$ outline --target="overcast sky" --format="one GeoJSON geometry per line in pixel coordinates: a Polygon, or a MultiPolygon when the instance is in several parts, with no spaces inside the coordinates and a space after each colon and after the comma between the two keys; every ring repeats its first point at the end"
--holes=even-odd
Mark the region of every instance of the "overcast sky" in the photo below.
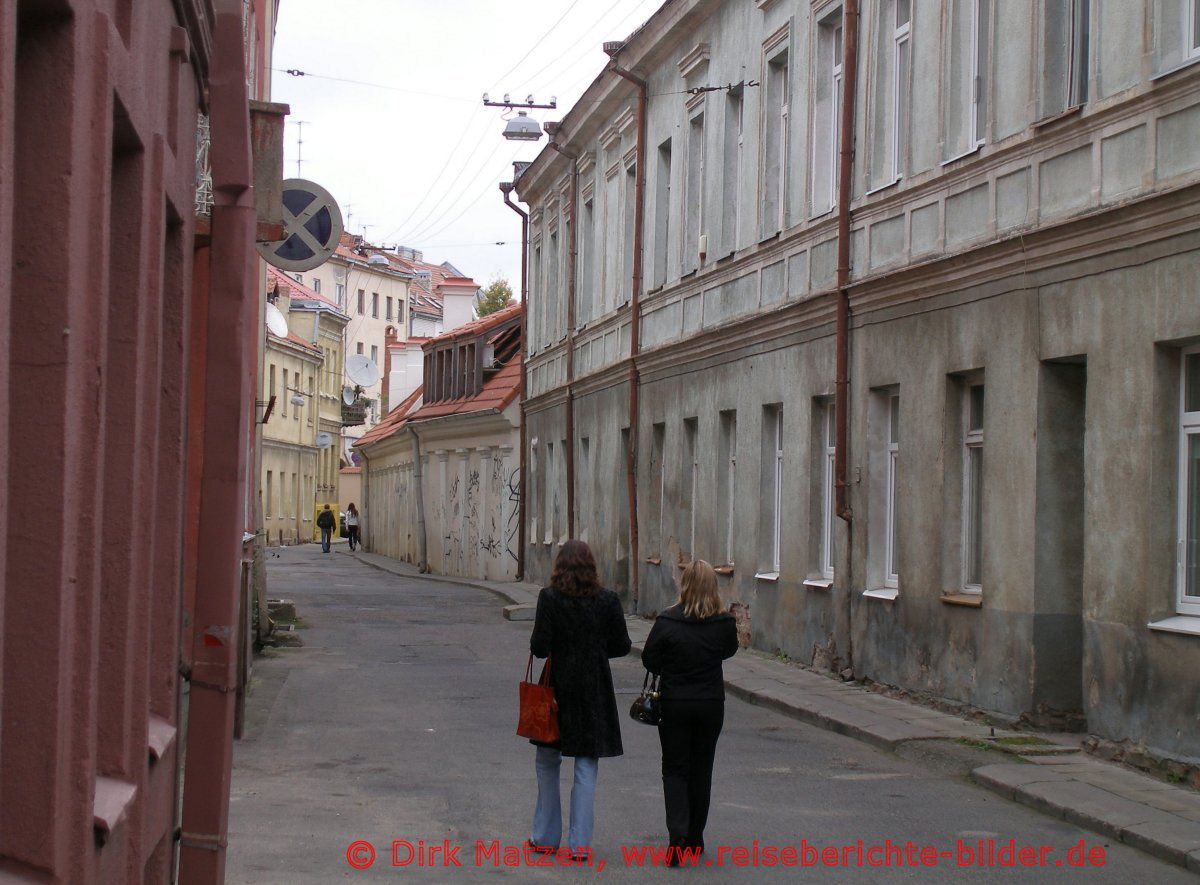
{"type": "Polygon", "coordinates": [[[607,63],[600,44],[628,36],[661,5],[660,0],[345,0],[282,0],[275,42],[273,99],[291,105],[286,134],[285,177],[296,177],[299,121],[303,121],[302,176],[325,186],[339,200],[348,229],[376,244],[417,246],[434,264],[447,260],[484,285],[499,273],[518,285],[520,230],[518,217],[503,205],[497,183],[511,179],[511,161],[532,159],[546,143],[507,142],[501,136],[503,110],[482,107],[483,92],[498,100],[506,91],[521,101],[531,92],[539,103],[558,97],[557,110],[531,112],[539,121],[560,119],[607,63]],[[287,69],[304,70],[308,76],[294,77],[282,72],[287,69]]]}

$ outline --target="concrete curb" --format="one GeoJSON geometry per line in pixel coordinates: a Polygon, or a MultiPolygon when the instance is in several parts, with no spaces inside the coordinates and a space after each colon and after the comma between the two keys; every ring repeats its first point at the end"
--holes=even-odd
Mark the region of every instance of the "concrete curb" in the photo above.
{"type": "MultiPolygon", "coordinates": [[[[521,605],[530,604],[530,592],[516,584],[505,584],[497,582],[487,582],[471,579],[427,573],[423,574],[415,567],[404,563],[392,564],[376,561],[387,558],[375,554],[357,555],[349,550],[337,551],[344,555],[353,556],[356,560],[376,569],[401,577],[447,583],[470,587],[488,592],[498,597],[510,605],[521,605]]],[[[532,600],[536,602],[536,592],[532,592],[532,600]]]]}
{"type": "MultiPolygon", "coordinates": [[[[1030,758],[1013,757],[1013,762],[982,765],[969,771],[970,781],[1003,797],[1087,830],[1102,834],[1167,862],[1200,874],[1200,795],[1088,757],[1030,758]],[[1121,790],[1153,798],[1142,802],[1119,794],[1121,790]],[[1155,795],[1161,795],[1160,808],[1153,805],[1155,795]]],[[[910,703],[886,697],[858,687],[747,654],[748,661],[726,667],[725,689],[733,696],[819,728],[861,741],[882,750],[895,752],[908,742],[990,738],[991,728],[910,703]]],[[[532,585],[502,584],[418,572],[413,566],[372,561],[385,558],[370,554],[354,557],[372,567],[401,577],[458,584],[486,591],[505,601],[504,618],[514,621],[533,621],[537,591],[532,585]]],[[[632,653],[640,657],[651,623],[639,617],[626,615],[633,641],[632,653]]]]}

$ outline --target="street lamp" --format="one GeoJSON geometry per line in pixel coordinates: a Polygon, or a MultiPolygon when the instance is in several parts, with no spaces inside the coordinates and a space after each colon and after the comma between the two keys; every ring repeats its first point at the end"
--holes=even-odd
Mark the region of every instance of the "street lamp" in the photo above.
{"type": "Polygon", "coordinates": [[[503,132],[503,137],[508,140],[515,141],[539,141],[542,135],[542,128],[537,121],[529,117],[525,111],[519,111],[515,118],[509,119],[503,132]]]}

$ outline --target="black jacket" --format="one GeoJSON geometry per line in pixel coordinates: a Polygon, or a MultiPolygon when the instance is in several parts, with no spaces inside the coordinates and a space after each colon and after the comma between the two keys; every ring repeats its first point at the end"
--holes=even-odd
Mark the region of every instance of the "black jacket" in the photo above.
{"type": "Polygon", "coordinates": [[[555,689],[561,738],[557,746],[565,756],[608,757],[623,755],[623,748],[609,659],[626,655],[632,647],[620,601],[616,594],[604,588],[595,596],[574,597],[546,587],[539,593],[534,627],[530,642],[531,653],[540,658],[552,656],[550,680],[555,689]]]}
{"type": "Polygon", "coordinates": [[[317,521],[317,527],[331,529],[336,525],[334,516],[331,510],[323,510],[318,514],[317,521]]]}
{"type": "Polygon", "coordinates": [[[732,614],[722,613],[703,620],[684,616],[682,604],[676,604],[660,613],[652,628],[643,649],[642,660],[647,670],[660,675],[659,689],[664,700],[724,700],[722,661],[733,656],[738,648],[736,625],[732,614]]]}

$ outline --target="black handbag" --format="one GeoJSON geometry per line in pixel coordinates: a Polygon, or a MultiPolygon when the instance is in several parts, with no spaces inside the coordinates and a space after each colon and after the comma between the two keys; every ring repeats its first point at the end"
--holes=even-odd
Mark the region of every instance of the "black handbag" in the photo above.
{"type": "Polygon", "coordinates": [[[660,694],[658,690],[658,675],[647,671],[640,696],[633,703],[630,709],[630,717],[638,722],[656,727],[660,721],[660,694]]]}

